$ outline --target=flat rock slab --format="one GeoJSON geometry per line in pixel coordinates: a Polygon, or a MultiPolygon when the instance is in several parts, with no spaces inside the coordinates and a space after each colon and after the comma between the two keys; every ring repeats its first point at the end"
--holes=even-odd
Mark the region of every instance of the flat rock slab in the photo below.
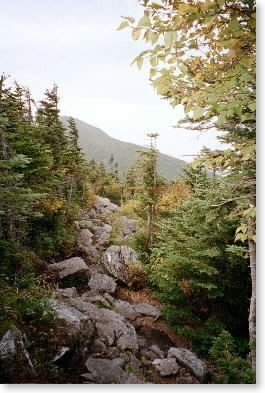
{"type": "Polygon", "coordinates": [[[201,381],[203,382],[208,374],[208,370],[206,364],[201,360],[191,351],[187,349],[183,348],[175,348],[173,347],[169,349],[168,354],[168,358],[175,358],[177,362],[191,371],[194,375],[196,377],[201,381]]]}
{"type": "Polygon", "coordinates": [[[62,280],[70,276],[76,275],[83,274],[84,277],[87,277],[89,273],[89,269],[87,265],[83,259],[79,257],[75,257],[63,261],[48,265],[48,270],[51,271],[58,272],[60,280],[61,279],[62,280]]]}
{"type": "Polygon", "coordinates": [[[142,315],[147,316],[152,316],[156,318],[158,318],[160,315],[160,311],[156,307],[146,303],[141,303],[143,304],[135,304],[134,307],[136,312],[142,316],[142,315]]]}
{"type": "Polygon", "coordinates": [[[126,318],[132,321],[139,317],[145,316],[149,316],[158,318],[160,315],[160,311],[155,307],[149,304],[131,304],[128,302],[120,300],[115,301],[115,307],[118,313],[119,313],[126,318]]]}
{"type": "Polygon", "coordinates": [[[160,376],[166,376],[173,375],[177,374],[180,368],[180,366],[179,366],[174,358],[170,358],[166,359],[155,359],[152,363],[152,364],[157,371],[159,372],[160,376]]]}

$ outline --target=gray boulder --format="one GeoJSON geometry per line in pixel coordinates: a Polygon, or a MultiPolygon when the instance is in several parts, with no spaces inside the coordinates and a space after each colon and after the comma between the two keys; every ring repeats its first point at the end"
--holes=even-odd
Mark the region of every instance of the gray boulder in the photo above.
{"type": "Polygon", "coordinates": [[[64,284],[64,287],[74,283],[72,286],[77,286],[82,283],[87,283],[89,275],[90,276],[88,267],[83,259],[78,257],[74,257],[61,262],[55,263],[48,265],[48,270],[52,272],[56,272],[61,280],[64,284]]]}
{"type": "Polygon", "coordinates": [[[129,217],[123,216],[119,218],[119,234],[118,239],[122,241],[125,240],[126,240],[132,235],[140,230],[136,220],[128,218],[129,217]]]}
{"type": "Polygon", "coordinates": [[[126,246],[110,246],[105,252],[101,260],[102,263],[107,272],[124,283],[128,285],[130,283],[129,268],[129,264],[135,264],[138,257],[136,251],[126,246]]]}
{"type": "Polygon", "coordinates": [[[111,346],[115,344],[118,349],[122,351],[126,350],[137,351],[138,349],[138,345],[136,332],[133,326],[121,316],[115,312],[111,310],[105,309],[101,309],[96,318],[96,326],[97,332],[102,341],[106,343],[106,345],[111,346]]]}
{"type": "Polygon", "coordinates": [[[166,359],[155,359],[152,363],[152,364],[157,371],[159,372],[160,376],[164,376],[175,375],[179,371],[180,367],[174,358],[170,358],[166,359]]]}
{"type": "Polygon", "coordinates": [[[93,353],[103,353],[107,351],[107,347],[106,346],[100,339],[96,339],[93,343],[90,348],[90,351],[93,353]]]}
{"type": "Polygon", "coordinates": [[[84,252],[88,259],[92,262],[93,262],[97,261],[100,255],[99,251],[95,246],[91,244],[87,244],[86,246],[79,245],[79,249],[84,252]]]}
{"type": "Polygon", "coordinates": [[[125,383],[128,377],[122,368],[124,361],[119,358],[111,360],[109,359],[99,359],[89,357],[85,364],[88,371],[88,375],[85,374],[87,378],[91,381],[98,384],[121,384],[125,383]]]}
{"type": "Polygon", "coordinates": [[[91,244],[92,244],[93,236],[94,236],[92,232],[88,229],[82,229],[79,231],[78,238],[78,245],[81,246],[85,247],[91,244]]]}
{"type": "Polygon", "coordinates": [[[89,288],[90,286],[91,291],[105,292],[110,293],[114,293],[116,289],[117,285],[115,281],[109,276],[105,274],[93,274],[88,284],[89,288]]]}
{"type": "Polygon", "coordinates": [[[131,320],[129,321],[134,321],[137,317],[138,315],[135,309],[134,305],[132,305],[126,301],[118,300],[115,303],[115,310],[125,318],[131,320]]]}
{"type": "Polygon", "coordinates": [[[23,336],[19,329],[14,326],[12,326],[5,334],[0,342],[0,359],[1,373],[2,377],[6,378],[6,382],[14,382],[21,383],[21,381],[30,380],[37,375],[32,363],[28,352],[25,347],[23,336]]]}
{"type": "Polygon", "coordinates": [[[136,332],[134,327],[124,318],[116,312],[112,311],[107,308],[99,308],[93,304],[89,301],[83,298],[73,298],[68,301],[71,306],[73,306],[69,308],[75,308],[76,311],[87,316],[89,320],[94,322],[96,330],[97,336],[105,345],[110,346],[115,345],[120,351],[129,350],[133,352],[138,350],[138,344],[136,332]]]}
{"type": "MultiPolygon", "coordinates": [[[[85,344],[91,343],[90,342],[94,332],[94,325],[92,321],[86,315],[75,308],[70,306],[62,301],[56,300],[49,300],[50,305],[55,313],[56,328],[59,332],[61,341],[61,345],[66,346],[72,346],[78,341],[79,341],[85,344]]],[[[72,301],[77,300],[73,299],[72,301]]]]}
{"type": "Polygon", "coordinates": [[[97,196],[96,199],[95,204],[95,208],[96,212],[104,216],[105,215],[107,215],[113,212],[118,210],[118,206],[117,205],[112,203],[108,198],[105,198],[97,196]]]}
{"type": "Polygon", "coordinates": [[[194,353],[187,349],[183,348],[175,348],[173,347],[169,349],[168,354],[168,358],[175,358],[177,362],[191,371],[199,380],[203,382],[208,374],[208,370],[206,364],[195,355],[194,353]]]}

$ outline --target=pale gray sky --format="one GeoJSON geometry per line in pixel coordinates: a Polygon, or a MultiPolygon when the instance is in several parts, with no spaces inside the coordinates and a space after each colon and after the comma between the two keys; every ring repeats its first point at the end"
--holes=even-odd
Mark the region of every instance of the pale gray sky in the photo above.
{"type": "Polygon", "coordinates": [[[188,159],[185,154],[196,154],[203,145],[216,148],[217,142],[214,133],[201,134],[172,128],[180,117],[181,111],[172,109],[168,103],[157,96],[148,79],[148,74],[144,71],[140,71],[134,66],[130,67],[131,60],[143,49],[144,44],[131,39],[129,30],[116,31],[121,15],[140,17],[143,9],[136,0],[47,0],[43,1],[33,0],[13,0],[8,2],[0,0],[1,8],[0,21],[1,49],[1,72],[6,72],[21,83],[29,87],[36,99],[41,99],[41,93],[55,82],[59,87],[62,114],[76,117],[102,129],[113,137],[142,145],[146,143],[146,132],[157,131],[160,135],[158,146],[162,152],[179,158],[188,159]]]}

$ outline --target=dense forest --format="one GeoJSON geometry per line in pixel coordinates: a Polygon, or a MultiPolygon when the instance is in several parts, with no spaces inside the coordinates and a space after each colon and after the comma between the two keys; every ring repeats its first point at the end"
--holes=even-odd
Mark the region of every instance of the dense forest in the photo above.
{"type": "MultiPolygon", "coordinates": [[[[79,296],[84,296],[85,282],[78,277],[67,282],[51,272],[51,267],[64,260],[82,258],[89,266],[99,259],[104,266],[115,246],[121,254],[125,249],[137,254],[137,263],[128,266],[129,280],[108,274],[117,279],[119,296],[128,292],[132,297],[148,295],[161,311],[160,316],[178,339],[187,340],[190,349],[205,362],[209,371],[205,383],[255,383],[256,355],[255,347],[256,329],[255,143],[256,139],[255,120],[255,0],[180,1],[172,0],[142,0],[143,16],[138,22],[132,16],[124,17],[118,29],[131,28],[133,40],[145,39],[147,49],[138,55],[134,61],[140,70],[144,63],[150,70],[150,79],[157,94],[174,106],[183,105],[186,117],[177,125],[190,131],[216,129],[223,144],[223,150],[211,150],[205,147],[176,180],[167,180],[158,173],[157,133],[149,133],[150,149],[139,149],[137,158],[125,176],[121,176],[112,150],[107,165],[85,157],[79,143],[79,131],[73,117],[63,122],[60,116],[59,95],[57,85],[45,91],[41,102],[36,102],[28,89],[2,74],[0,84],[0,332],[0,377],[4,382],[81,383],[73,375],[73,369],[83,372],[80,362],[88,353],[80,355],[76,342],[63,345],[67,349],[59,355],[53,352],[62,338],[56,327],[63,317],[51,301],[56,292],[77,288],[79,296]],[[23,356],[16,353],[12,360],[7,349],[7,332],[15,331],[22,347],[21,331],[27,337],[23,356]],[[109,228],[109,236],[96,246],[81,244],[79,236],[81,232],[95,241],[99,227],[102,219],[109,228]],[[26,353],[30,357],[31,371],[26,375],[18,372],[26,353]],[[126,218],[137,227],[127,236],[122,235],[123,222],[126,218]],[[104,197],[109,199],[110,211],[106,219],[98,206],[104,197]]],[[[125,360],[127,373],[137,364],[147,382],[158,383],[197,383],[204,380],[193,371],[193,382],[166,382],[156,379],[151,368],[174,358],[148,361],[148,353],[140,354],[134,349],[134,362],[125,360]]],[[[98,296],[99,312],[118,312],[119,301],[113,305],[98,296]]],[[[98,353],[94,344],[107,346],[101,336],[92,343],[92,330],[88,352],[98,353]]],[[[120,359],[123,346],[116,344],[120,354],[106,359],[120,359]]],[[[86,364],[93,382],[102,383],[92,379],[91,358],[86,364]]],[[[113,383],[144,383],[137,373],[138,382],[119,382],[110,378],[113,383]]],[[[123,381],[125,370],[115,363],[123,381]]],[[[83,312],[71,297],[71,307],[83,312]]],[[[92,329],[99,329],[99,322],[96,318],[92,329]]],[[[158,368],[162,377],[170,378],[158,368]]]]}

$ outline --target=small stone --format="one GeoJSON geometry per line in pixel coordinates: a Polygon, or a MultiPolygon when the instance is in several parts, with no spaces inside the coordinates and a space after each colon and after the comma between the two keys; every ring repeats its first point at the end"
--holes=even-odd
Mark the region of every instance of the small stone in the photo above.
{"type": "Polygon", "coordinates": [[[165,355],[163,351],[157,346],[159,345],[152,345],[150,348],[151,351],[155,353],[158,357],[162,359],[163,357],[164,359],[165,355]]]}
{"type": "Polygon", "coordinates": [[[155,359],[152,363],[152,364],[158,372],[159,372],[160,376],[164,376],[175,375],[179,371],[180,367],[176,362],[176,360],[172,358],[167,358],[169,359],[155,359]]]}

